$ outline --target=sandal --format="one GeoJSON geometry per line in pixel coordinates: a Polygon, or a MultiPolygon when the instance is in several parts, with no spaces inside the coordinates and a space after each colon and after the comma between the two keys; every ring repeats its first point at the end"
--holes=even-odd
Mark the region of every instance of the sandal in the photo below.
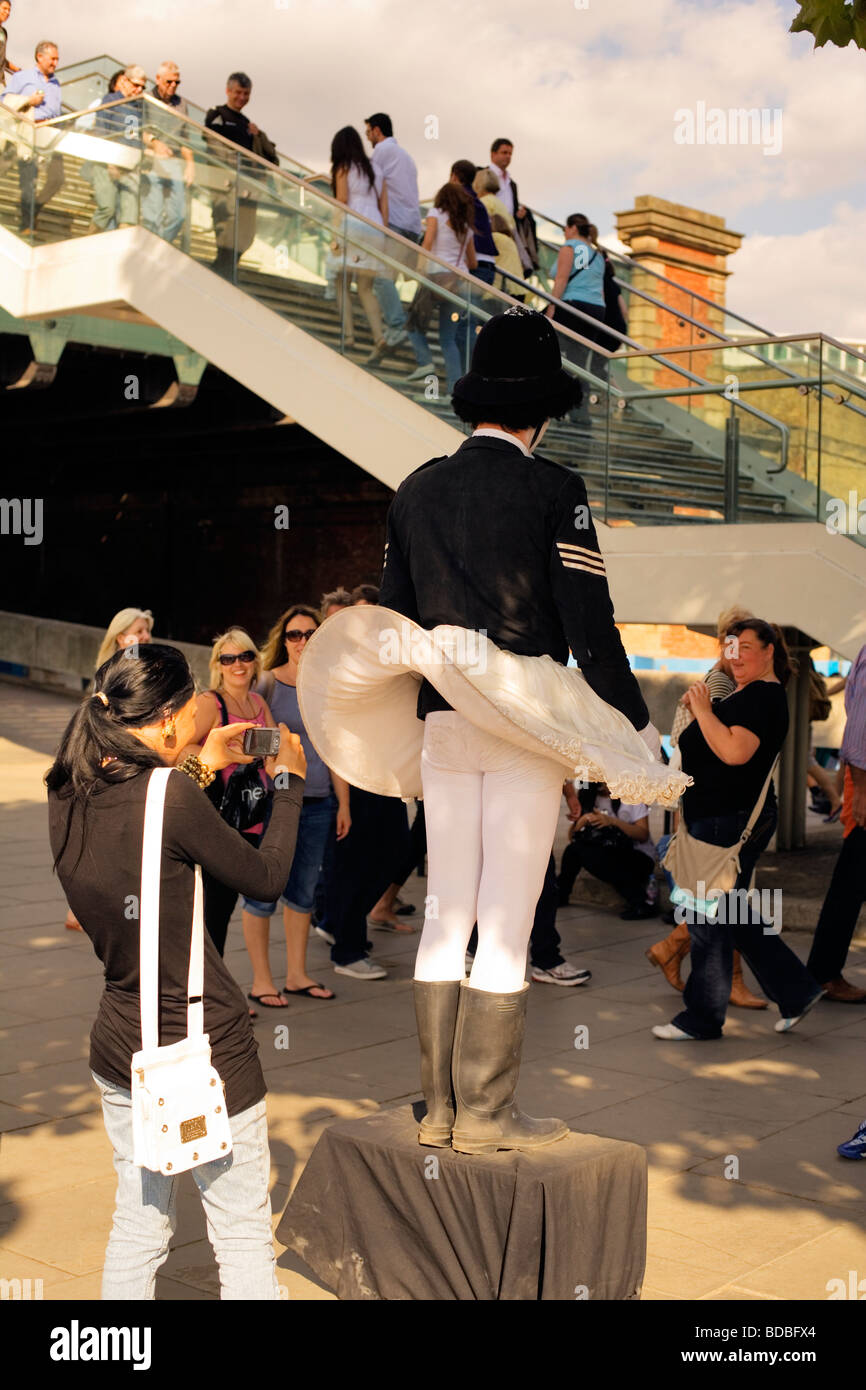
{"type": "Polygon", "coordinates": [[[252,993],[248,993],[247,998],[251,1001],[263,1008],[270,1009],[284,1009],[288,1008],[288,1004],[282,998],[280,993],[275,990],[269,991],[261,995],[256,995],[252,993]],[[276,1004],[269,1004],[264,1002],[269,999],[278,999],[280,1002],[276,1004]]]}
{"type": "Polygon", "coordinates": [[[378,921],[372,918],[367,918],[367,924],[372,930],[384,931],[399,934],[416,934],[416,928],[412,925],[400,923],[399,925],[385,921],[378,921]]]}
{"type": "Polygon", "coordinates": [[[315,982],[311,985],[302,989],[294,990],[283,987],[281,994],[291,996],[305,996],[325,1002],[336,998],[335,993],[319,982],[315,982]],[[326,990],[326,994],[316,995],[311,992],[315,989],[326,990]]]}

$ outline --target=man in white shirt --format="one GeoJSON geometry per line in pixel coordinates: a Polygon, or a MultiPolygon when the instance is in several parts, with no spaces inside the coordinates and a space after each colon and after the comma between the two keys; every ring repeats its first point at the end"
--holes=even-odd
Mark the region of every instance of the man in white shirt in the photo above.
{"type": "MultiPolygon", "coordinates": [[[[391,119],[385,112],[377,112],[366,119],[365,134],[372,147],[371,161],[376,169],[381,171],[387,188],[390,230],[419,245],[423,238],[416,165],[409,153],[394,139],[391,119]]],[[[381,308],[386,327],[385,341],[386,347],[393,347],[407,340],[405,311],[392,277],[384,274],[375,278],[373,287],[381,308]]],[[[408,260],[409,251],[394,244],[388,247],[389,254],[408,260]]]]}
{"type": "Polygon", "coordinates": [[[500,137],[491,144],[489,169],[499,180],[499,196],[516,221],[515,237],[524,273],[529,275],[538,265],[535,225],[531,212],[519,202],[517,186],[507,171],[513,155],[513,144],[508,138],[500,137]]]}

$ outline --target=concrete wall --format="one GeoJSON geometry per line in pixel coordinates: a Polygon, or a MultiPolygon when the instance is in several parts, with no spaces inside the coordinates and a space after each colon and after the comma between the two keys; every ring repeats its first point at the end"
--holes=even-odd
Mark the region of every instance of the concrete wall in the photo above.
{"type": "MultiPolygon", "coordinates": [[[[94,676],[96,656],[104,636],[104,630],[84,625],[0,611],[0,661],[25,668],[26,680],[79,694],[94,676]]],[[[209,647],[172,640],[170,644],[185,653],[197,680],[205,687],[209,685],[208,670],[209,647]]],[[[158,630],[153,639],[160,641],[158,630]]]]}
{"type": "MultiPolygon", "coordinates": [[[[75,694],[80,693],[93,676],[96,656],[104,634],[102,630],[84,625],[0,611],[0,661],[27,669],[19,678],[75,694]]],[[[663,736],[670,731],[677,703],[683,693],[698,677],[695,673],[674,673],[659,671],[640,671],[638,678],[653,723],[663,736]]],[[[820,747],[839,748],[845,721],[843,691],[833,697],[833,711],[825,723],[813,726],[813,745],[820,747]]],[[[173,640],[169,643],[184,652],[196,678],[204,689],[209,685],[208,666],[210,647],[173,640]]],[[[154,640],[161,640],[157,631],[154,640]]]]}

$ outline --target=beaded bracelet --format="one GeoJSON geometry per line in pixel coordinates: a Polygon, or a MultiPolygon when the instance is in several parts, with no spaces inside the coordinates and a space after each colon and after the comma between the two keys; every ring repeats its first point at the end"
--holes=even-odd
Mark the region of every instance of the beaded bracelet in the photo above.
{"type": "Polygon", "coordinates": [[[178,770],[186,774],[204,791],[214,780],[217,773],[205,766],[197,756],[190,752],[178,766],[178,770]]]}

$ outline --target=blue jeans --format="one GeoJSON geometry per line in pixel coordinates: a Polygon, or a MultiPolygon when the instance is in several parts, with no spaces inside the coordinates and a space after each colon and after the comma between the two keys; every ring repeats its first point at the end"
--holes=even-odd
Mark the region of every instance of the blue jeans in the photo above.
{"type": "MultiPolygon", "coordinates": [[[[231,1155],[191,1169],[205,1209],[208,1237],[219,1267],[221,1300],[278,1300],[281,1296],[276,1278],[269,1191],[270,1166],[265,1099],[230,1118],[233,1146],[231,1155]]],[[[105,1129],[114,1151],[114,1164],[118,1177],[115,1211],[103,1271],[102,1300],[153,1300],[157,1272],[166,1259],[176,1227],[177,1179],[133,1165],[131,1093],[92,1073],[101,1094],[105,1129]]]]}
{"type": "MultiPolygon", "coordinates": [[[[721,1036],[731,989],[733,952],[736,946],[750,966],[763,992],[777,1004],[782,1017],[798,1016],[819,991],[819,985],[774,929],[766,932],[760,913],[746,912],[730,893],[720,906],[725,908],[726,921],[702,922],[691,913],[686,916],[691,942],[691,970],[683,995],[685,1007],[672,1021],[677,1027],[697,1038],[709,1039],[721,1036]]],[[[740,855],[740,871],[733,891],[748,889],[755,864],[774,833],[778,814],[775,801],[765,805],[740,855]]],[[[697,820],[687,827],[692,837],[717,845],[734,844],[745,827],[747,813],[697,820]]]]}
{"type": "Polygon", "coordinates": [[[483,261],[479,260],[473,273],[474,277],[489,285],[493,284],[496,271],[495,262],[491,261],[483,261]]]}
{"type": "MultiPolygon", "coordinates": [[[[402,332],[406,326],[406,311],[393,280],[387,274],[374,278],[373,289],[379,303],[386,328],[395,332],[402,332]]],[[[421,239],[414,233],[390,223],[389,229],[418,244],[421,239]]],[[[391,252],[396,254],[397,247],[388,247],[391,252]]]]}
{"type": "Polygon", "coordinates": [[[166,158],[156,161],[160,174],[151,173],[143,177],[141,197],[141,220],[146,227],[168,242],[173,242],[183,227],[186,211],[186,194],[182,174],[182,160],[178,157],[166,158]]]}
{"type": "MultiPolygon", "coordinates": [[[[467,313],[459,311],[454,302],[438,300],[439,330],[439,343],[445,365],[448,394],[452,392],[456,382],[466,371],[467,313]]],[[[432,355],[425,336],[418,328],[409,328],[409,340],[420,366],[430,361],[432,355]]]]}
{"type": "MultiPolygon", "coordinates": [[[[337,801],[333,793],[323,798],[304,802],[299,820],[296,845],[289,878],[280,901],[291,910],[300,913],[312,913],[315,900],[315,893],[324,856],[328,834],[336,813],[337,801]]],[[[259,901],[244,897],[244,908],[255,916],[268,919],[276,910],[279,904],[259,901]]]]}

